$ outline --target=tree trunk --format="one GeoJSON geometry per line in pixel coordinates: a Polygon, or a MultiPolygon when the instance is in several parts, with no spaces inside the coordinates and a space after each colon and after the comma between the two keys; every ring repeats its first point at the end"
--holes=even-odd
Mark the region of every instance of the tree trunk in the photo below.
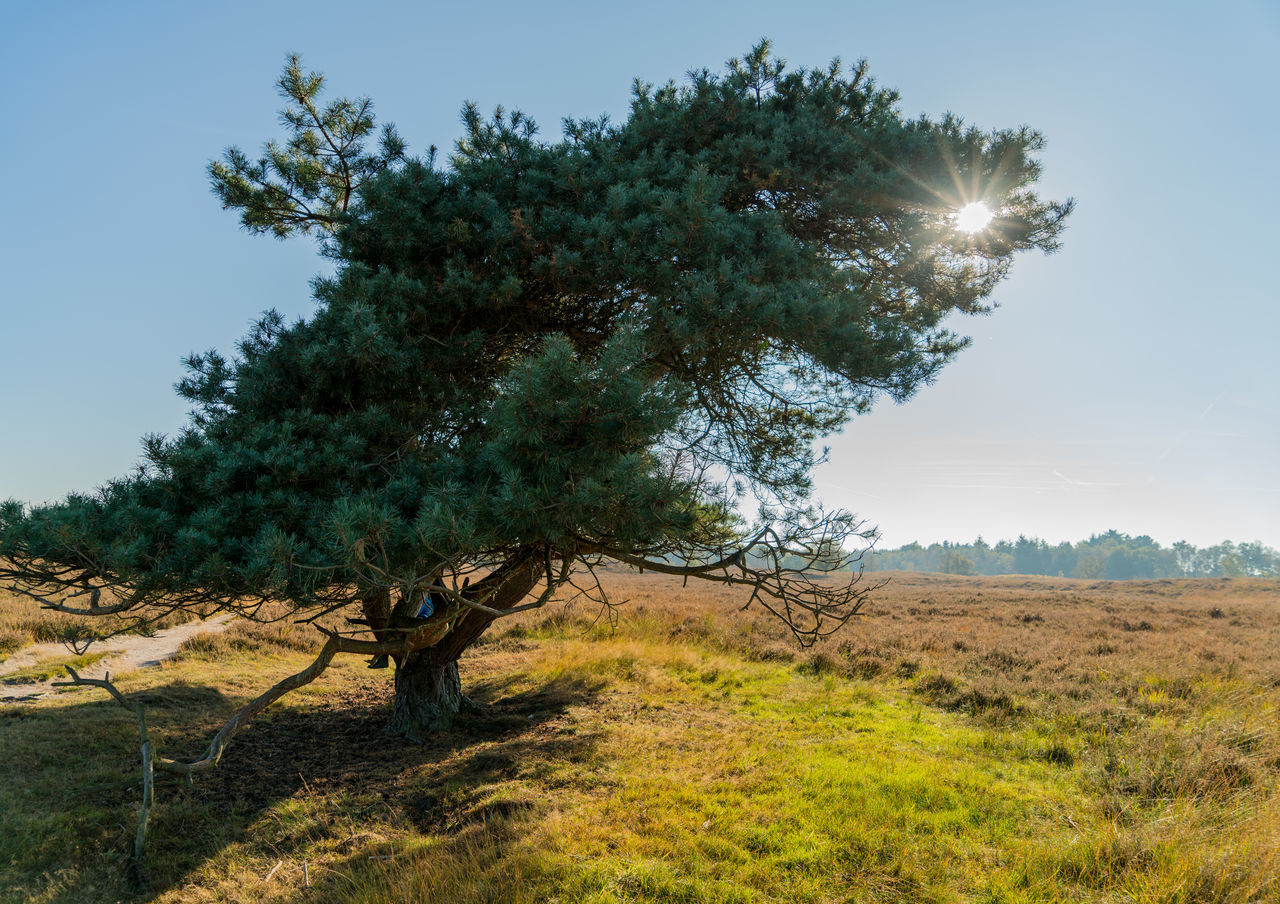
{"type": "MultiPolygon", "coordinates": [[[[463,651],[483,634],[495,616],[472,610],[458,618],[451,631],[433,646],[413,652],[397,664],[393,713],[386,730],[387,734],[418,740],[425,734],[446,730],[459,712],[475,705],[462,694],[457,663],[463,651]]],[[[469,588],[469,595],[476,599],[483,599],[492,609],[507,610],[520,603],[536,585],[543,574],[541,561],[536,552],[525,549],[514,555],[499,568],[469,588]]]]}
{"type": "Polygon", "coordinates": [[[454,717],[464,706],[456,657],[449,660],[437,654],[433,647],[411,653],[396,669],[393,713],[385,731],[390,735],[406,737],[411,740],[420,740],[423,735],[448,729],[454,717]]]}

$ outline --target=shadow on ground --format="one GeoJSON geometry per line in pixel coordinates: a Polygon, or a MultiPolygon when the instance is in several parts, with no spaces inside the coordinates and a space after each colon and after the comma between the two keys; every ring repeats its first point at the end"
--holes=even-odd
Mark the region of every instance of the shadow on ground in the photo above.
{"type": "MultiPolygon", "coordinates": [[[[298,798],[322,823],[332,811],[346,819],[409,825],[421,833],[451,835],[531,805],[523,800],[483,801],[479,790],[528,774],[529,764],[591,755],[598,737],[564,725],[567,708],[593,702],[603,683],[566,675],[532,688],[508,693],[520,676],[473,685],[468,689],[481,711],[460,717],[452,730],[432,736],[420,744],[384,736],[383,727],[390,715],[390,688],[385,678],[347,677],[321,701],[289,705],[289,699],[248,725],[233,741],[219,766],[187,787],[166,779],[158,783],[148,846],[150,894],[183,885],[194,871],[228,845],[244,842],[281,857],[315,839],[315,826],[260,821],[281,802],[298,798]]],[[[115,899],[99,884],[128,857],[139,792],[132,779],[137,773],[137,739],[131,717],[113,702],[69,702],[58,708],[22,707],[22,715],[2,721],[11,749],[49,750],[71,738],[85,738],[84,773],[57,782],[52,772],[8,773],[33,782],[25,795],[55,801],[61,795],[64,810],[76,810],[79,868],[63,859],[62,888],[49,900],[115,899]]],[[[173,683],[132,695],[145,704],[161,756],[195,758],[235,705],[214,689],[173,683]]],[[[51,846],[53,839],[31,838],[33,856],[21,867],[32,876],[49,867],[36,849],[51,846]]]]}
{"type": "MultiPolygon", "coordinates": [[[[383,728],[390,715],[389,690],[384,682],[355,680],[323,701],[303,709],[282,709],[259,718],[238,735],[218,769],[199,780],[192,798],[209,804],[260,807],[284,797],[343,789],[364,793],[378,789],[385,800],[409,784],[418,785],[425,768],[443,785],[465,778],[488,782],[505,776],[520,759],[555,748],[565,755],[590,739],[546,729],[572,705],[591,703],[601,688],[582,679],[562,676],[533,689],[504,695],[512,681],[490,681],[469,687],[469,692],[482,711],[458,717],[452,730],[427,737],[421,744],[383,735],[383,728]]],[[[185,747],[195,748],[203,737],[198,736],[185,747]]]]}

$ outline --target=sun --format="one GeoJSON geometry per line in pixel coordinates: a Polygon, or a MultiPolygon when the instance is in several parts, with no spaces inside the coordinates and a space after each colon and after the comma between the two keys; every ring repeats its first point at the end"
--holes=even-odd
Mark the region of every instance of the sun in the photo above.
{"type": "Polygon", "coordinates": [[[955,226],[963,232],[974,233],[978,232],[986,227],[993,217],[993,213],[983,201],[969,203],[959,209],[955,215],[955,226]]]}

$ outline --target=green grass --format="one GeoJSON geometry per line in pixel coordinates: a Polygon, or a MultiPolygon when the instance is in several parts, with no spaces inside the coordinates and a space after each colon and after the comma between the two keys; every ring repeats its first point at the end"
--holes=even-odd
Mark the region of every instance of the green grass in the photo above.
{"type": "Polygon", "coordinates": [[[616,728],[607,760],[615,794],[587,800],[557,835],[574,841],[571,857],[541,856],[542,873],[552,880],[541,893],[561,888],[565,900],[612,901],[638,897],[654,900],[828,901],[841,899],[952,900],[984,890],[993,864],[1017,860],[1021,835],[1030,824],[1050,842],[1063,833],[1053,815],[1076,787],[1067,776],[1038,762],[994,756],[983,748],[979,734],[952,717],[923,709],[906,695],[802,675],[789,668],[709,656],[699,663],[673,658],[641,679],[636,721],[616,728]]]}
{"type": "MultiPolygon", "coordinates": [[[[1066,844],[1069,825],[1060,815],[1080,789],[1077,776],[1006,745],[993,748],[982,733],[952,715],[926,709],[905,693],[804,674],[788,665],[747,662],[716,653],[617,640],[593,643],[566,640],[538,649],[526,671],[502,681],[503,693],[517,695],[553,685],[597,688],[595,704],[570,707],[544,724],[532,753],[513,762],[499,781],[477,780],[484,766],[463,770],[467,779],[440,787],[437,774],[426,771],[408,793],[430,795],[441,815],[430,835],[384,826],[363,856],[340,858],[316,896],[321,901],[489,900],[568,901],[953,901],[1000,892],[1038,851],[1066,844]]],[[[295,802],[272,815],[289,821],[289,836],[307,835],[318,862],[335,834],[319,824],[304,802],[295,802]]],[[[1049,900],[1026,882],[1009,900],[1049,900]]],[[[492,749],[470,752],[480,763],[496,758],[492,749]]]]}
{"type": "MultiPolygon", "coordinates": [[[[983,655],[970,672],[934,652],[916,668],[864,669],[861,652],[783,655],[769,641],[753,648],[742,630],[637,613],[612,634],[588,631],[573,618],[538,616],[478,647],[464,664],[464,682],[492,710],[421,746],[379,739],[391,677],[346,660],[306,691],[285,699],[232,746],[222,766],[188,790],[169,782],[158,788],[149,860],[154,900],[171,903],[296,901],[350,904],[405,902],[1038,902],[1087,901],[1250,902],[1280,898],[1275,690],[1225,671],[1191,677],[1152,660],[1137,679],[1098,674],[1058,697],[1046,683],[984,683],[984,668],[1029,675],[1024,663],[983,655]]],[[[137,740],[130,717],[96,690],[0,710],[0,772],[18,779],[0,784],[0,900],[88,904],[131,899],[123,868],[136,813],[137,740]]],[[[163,754],[191,756],[237,704],[304,662],[293,637],[192,644],[185,659],[127,677],[123,687],[143,701],[163,754]]]]}
{"type": "Polygon", "coordinates": [[[65,668],[83,669],[99,661],[109,654],[103,653],[87,653],[76,657],[53,657],[38,660],[31,666],[0,676],[0,683],[9,685],[45,682],[55,678],[69,676],[65,668]]]}

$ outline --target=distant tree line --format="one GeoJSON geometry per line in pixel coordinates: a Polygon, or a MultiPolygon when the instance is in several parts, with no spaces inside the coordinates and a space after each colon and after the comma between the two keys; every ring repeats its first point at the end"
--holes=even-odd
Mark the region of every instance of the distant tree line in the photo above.
{"type": "Polygon", "coordinates": [[[1066,542],[1052,545],[1042,539],[1019,536],[1016,541],[1001,540],[992,546],[980,537],[971,543],[944,542],[923,546],[915,542],[891,550],[873,550],[865,554],[861,564],[868,570],[892,570],[937,572],[965,575],[1030,574],[1099,579],[1119,579],[1209,577],[1280,576],[1280,552],[1259,542],[1238,544],[1228,541],[1201,549],[1183,540],[1165,548],[1148,535],[1134,536],[1111,530],[1074,544],[1066,542]]]}

